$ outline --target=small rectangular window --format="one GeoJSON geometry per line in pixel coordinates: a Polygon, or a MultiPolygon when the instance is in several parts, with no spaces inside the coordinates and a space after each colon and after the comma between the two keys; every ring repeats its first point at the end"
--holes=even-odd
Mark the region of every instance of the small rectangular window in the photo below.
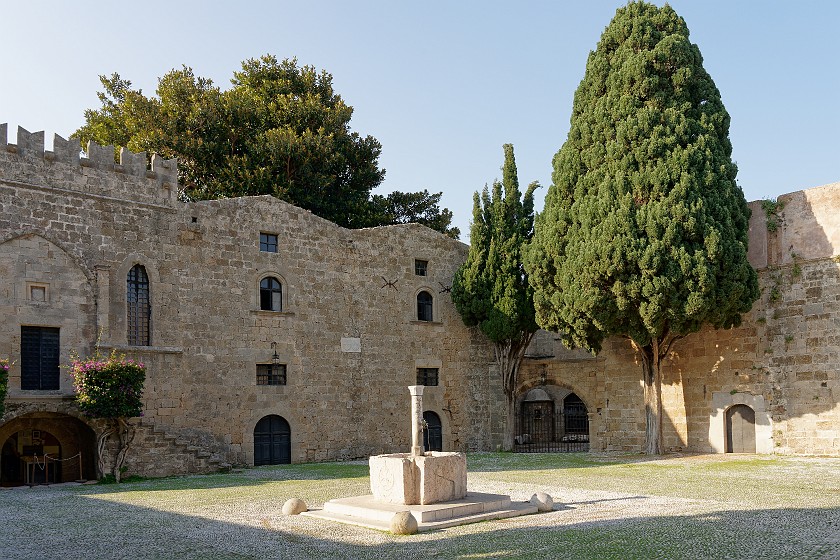
{"type": "Polygon", "coordinates": [[[277,253],[278,243],[278,236],[275,234],[264,233],[260,232],[260,252],[266,252],[277,253]]]}
{"type": "Polygon", "coordinates": [[[417,385],[432,386],[438,386],[438,375],[439,371],[438,368],[417,368],[417,385]]]}
{"type": "Polygon", "coordinates": [[[257,364],[257,385],[286,385],[286,364],[257,364]]]}
{"type": "Polygon", "coordinates": [[[424,260],[419,260],[415,260],[415,274],[419,276],[427,276],[428,265],[428,261],[424,260]]]}

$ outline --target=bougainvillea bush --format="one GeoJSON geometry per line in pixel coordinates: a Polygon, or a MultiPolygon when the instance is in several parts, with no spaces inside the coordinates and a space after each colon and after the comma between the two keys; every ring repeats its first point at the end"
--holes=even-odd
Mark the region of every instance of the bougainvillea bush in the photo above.
{"type": "Polygon", "coordinates": [[[0,358],[0,417],[2,417],[5,411],[5,398],[7,393],[8,381],[8,373],[11,366],[10,360],[5,358],[0,358]]]}
{"type": "Polygon", "coordinates": [[[126,418],[142,416],[142,394],[145,377],[145,365],[113,352],[108,358],[96,357],[85,359],[74,359],[71,368],[76,394],[76,401],[81,412],[90,418],[126,418]]]}
{"type": "Polygon", "coordinates": [[[76,402],[81,412],[88,417],[107,420],[107,427],[99,433],[97,439],[99,477],[105,476],[105,448],[108,440],[112,434],[116,434],[118,442],[117,450],[111,470],[115,480],[119,482],[128,450],[135,434],[135,427],[126,419],[142,416],[142,395],[146,372],[145,365],[114,352],[104,359],[98,352],[93,357],[84,359],[76,357],[71,362],[71,372],[76,392],[76,402]]]}

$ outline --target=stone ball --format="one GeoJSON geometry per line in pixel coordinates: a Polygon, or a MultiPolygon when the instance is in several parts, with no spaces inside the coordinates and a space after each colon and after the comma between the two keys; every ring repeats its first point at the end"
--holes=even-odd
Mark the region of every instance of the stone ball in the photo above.
{"type": "Polygon", "coordinates": [[[548,512],[553,510],[554,503],[552,497],[546,493],[542,492],[538,492],[531,497],[530,502],[533,505],[537,507],[538,512],[548,512]]]}
{"type": "Polygon", "coordinates": [[[306,512],[308,508],[305,502],[298,498],[291,498],[285,502],[282,508],[282,513],[285,515],[297,515],[303,512],[306,512]]]}
{"type": "Polygon", "coordinates": [[[397,513],[391,518],[390,529],[393,534],[402,535],[412,535],[418,533],[418,523],[415,517],[411,513],[410,511],[402,511],[397,513]]]}

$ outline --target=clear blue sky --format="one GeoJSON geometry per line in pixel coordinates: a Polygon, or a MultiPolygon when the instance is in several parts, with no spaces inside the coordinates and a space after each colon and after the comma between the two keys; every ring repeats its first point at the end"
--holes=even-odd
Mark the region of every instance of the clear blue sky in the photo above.
{"type": "MultiPolygon", "coordinates": [[[[250,2],[146,1],[134,5],[88,1],[0,0],[0,27],[4,52],[0,59],[0,123],[9,122],[11,142],[19,125],[31,131],[45,130],[51,147],[53,132],[66,137],[83,123],[83,109],[97,107],[98,75],[117,72],[148,94],[154,93],[158,76],[184,64],[223,87],[243,60],[271,52],[279,58],[290,57],[332,73],[336,89],[355,110],[350,126],[360,134],[374,136],[384,145],[380,165],[388,171],[380,192],[422,190],[443,191],[443,203],[455,213],[454,222],[467,238],[473,193],[500,176],[503,143],[514,143],[521,185],[537,179],[547,188],[551,180],[551,160],[566,138],[573,95],[584,73],[586,59],[622,0],[421,2],[345,0],[250,2]]],[[[739,183],[750,201],[840,180],[840,43],[837,39],[840,1],[801,1],[673,0],[670,4],[684,17],[732,118],[731,134],[739,183]]]]}

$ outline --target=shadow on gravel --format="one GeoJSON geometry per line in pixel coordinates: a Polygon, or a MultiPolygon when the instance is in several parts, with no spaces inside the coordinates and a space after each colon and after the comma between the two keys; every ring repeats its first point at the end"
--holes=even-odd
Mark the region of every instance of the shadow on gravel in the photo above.
{"type": "Polygon", "coordinates": [[[760,558],[829,558],[840,547],[840,509],[721,510],[700,515],[646,516],[642,509],[633,517],[617,517],[606,508],[589,512],[601,520],[572,523],[569,516],[584,503],[569,504],[553,512],[404,537],[302,517],[282,517],[279,506],[256,509],[252,503],[210,503],[189,515],[156,508],[151,500],[148,507],[106,501],[70,492],[40,492],[46,501],[22,504],[16,508],[7,500],[0,499],[0,516],[9,522],[0,523],[0,557],[9,560],[39,558],[226,559],[336,558],[340,559],[439,558],[599,558],[667,558],[671,559],[760,558]],[[21,528],[43,527],[44,519],[49,518],[49,530],[21,532],[21,528]],[[209,518],[222,512],[235,522],[209,518]]]}

